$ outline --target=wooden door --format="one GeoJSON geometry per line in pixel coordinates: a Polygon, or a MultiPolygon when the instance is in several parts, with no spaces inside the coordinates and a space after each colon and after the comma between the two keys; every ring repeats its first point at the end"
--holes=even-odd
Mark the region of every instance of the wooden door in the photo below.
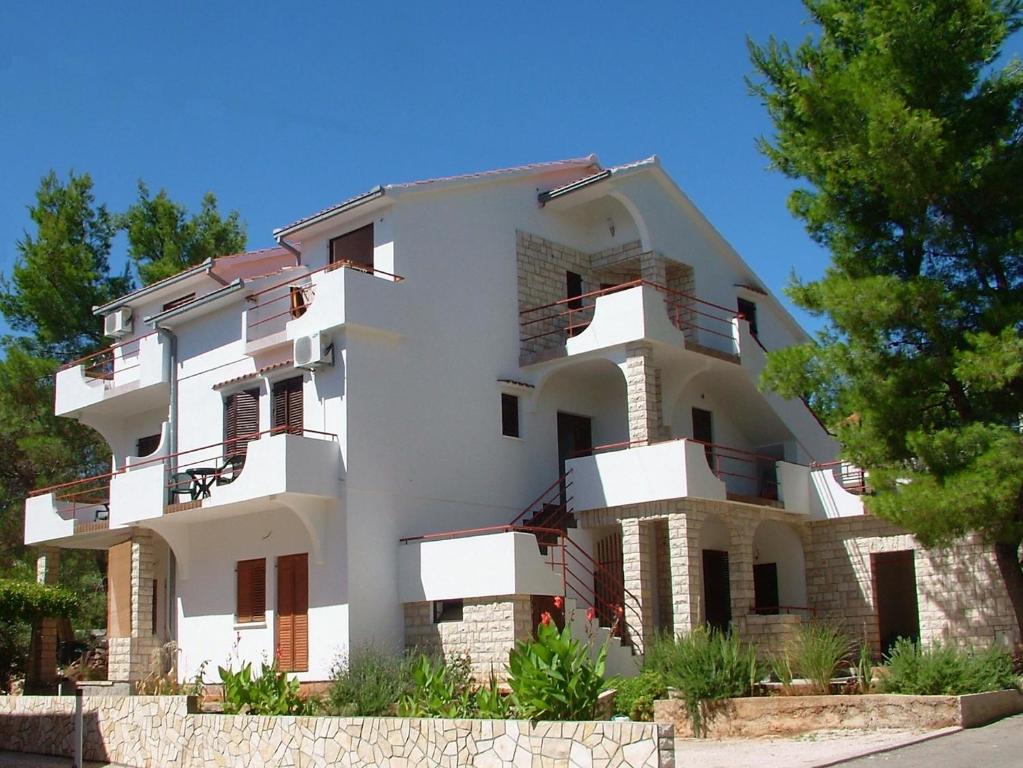
{"type": "Polygon", "coordinates": [[[272,422],[271,427],[274,433],[285,432],[292,434],[303,434],[303,376],[298,376],[284,380],[275,382],[272,388],[272,422]]]}
{"type": "Polygon", "coordinates": [[[904,638],[917,642],[920,634],[914,551],[906,550],[893,552],[872,554],[871,558],[874,580],[875,602],[878,618],[880,646],[882,653],[887,653],[898,638],[904,638]]]}
{"type": "Polygon", "coordinates": [[[595,559],[599,566],[594,575],[594,607],[601,626],[612,626],[615,616],[615,606],[624,606],[624,575],[621,530],[616,530],[597,540],[594,549],[595,559]]]}
{"type": "Polygon", "coordinates": [[[131,581],[132,541],[126,541],[109,548],[107,564],[107,599],[108,605],[107,628],[107,636],[114,638],[131,637],[131,581]]]}
{"type": "Polygon", "coordinates": [[[255,438],[259,431],[259,388],[255,388],[230,394],[225,401],[225,459],[239,457],[243,460],[246,454],[248,442],[255,438]]]}
{"type": "Polygon", "coordinates": [[[308,555],[303,553],[278,558],[277,567],[276,655],[280,670],[290,672],[308,671],[308,555]]]}
{"type": "Polygon", "coordinates": [[[373,223],[331,240],[329,244],[329,263],[355,267],[362,270],[372,272],[374,265],[374,232],[373,223]]]}
{"type": "Polygon", "coordinates": [[[710,627],[727,632],[731,623],[731,606],[729,572],[729,557],[727,551],[713,550],[703,550],[702,555],[704,589],[705,621],[710,627]]]}
{"type": "Polygon", "coordinates": [[[754,600],[755,612],[759,615],[775,615],[779,613],[779,593],[777,563],[762,563],[753,565],[754,585],[754,600]]]}

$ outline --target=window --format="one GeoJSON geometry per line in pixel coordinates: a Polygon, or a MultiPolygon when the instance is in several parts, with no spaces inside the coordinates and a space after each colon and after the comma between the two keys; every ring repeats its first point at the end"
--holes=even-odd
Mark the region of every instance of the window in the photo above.
{"type": "Polygon", "coordinates": [[[247,623],[257,623],[265,621],[266,590],[266,563],[265,558],[240,561],[236,564],[236,622],[240,624],[247,623]]]}
{"type": "Polygon", "coordinates": [[[141,437],[137,441],[136,456],[141,457],[148,456],[155,452],[159,446],[161,438],[161,434],[155,434],[141,437]]]}
{"type": "Polygon", "coordinates": [[[514,395],[503,393],[501,395],[502,419],[502,434],[511,437],[520,437],[519,416],[519,398],[514,395]]]}
{"type": "Polygon", "coordinates": [[[569,299],[567,305],[569,309],[579,309],[583,307],[581,296],[583,293],[583,283],[581,274],[570,271],[566,271],[566,298],[569,299]]]}
{"type": "Polygon", "coordinates": [[[258,410],[259,388],[254,388],[229,395],[225,400],[224,436],[225,440],[225,460],[232,459],[238,457],[243,460],[247,450],[247,443],[256,437],[259,431],[259,419],[258,410]]]}
{"type": "Polygon", "coordinates": [[[755,303],[751,301],[742,298],[738,298],[737,303],[738,312],[749,324],[751,334],[755,337],[758,335],[757,318],[757,308],[755,303]]]}
{"type": "Polygon", "coordinates": [[[166,303],[162,307],[163,312],[179,307],[192,301],[195,299],[195,293],[193,292],[174,299],[166,303]]]}
{"type": "Polygon", "coordinates": [[[464,602],[461,598],[456,600],[433,601],[433,613],[434,623],[455,622],[463,620],[463,612],[464,602]]]}
{"type": "Polygon", "coordinates": [[[371,272],[374,266],[374,236],[373,225],[371,224],[329,241],[329,264],[335,264],[352,266],[371,272]]]}
{"type": "Polygon", "coordinates": [[[272,422],[271,427],[274,432],[287,432],[293,434],[301,434],[303,430],[303,376],[298,376],[273,383],[272,391],[272,422]]]}

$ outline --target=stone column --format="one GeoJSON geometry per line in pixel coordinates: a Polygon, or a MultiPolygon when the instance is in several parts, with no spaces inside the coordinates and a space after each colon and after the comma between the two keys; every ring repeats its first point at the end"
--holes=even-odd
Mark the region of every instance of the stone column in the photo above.
{"type": "Polygon", "coordinates": [[[700,576],[700,563],[695,531],[690,531],[690,521],[688,515],[677,513],[668,516],[668,534],[674,630],[675,635],[688,633],[699,624],[699,611],[702,594],[702,580],[700,576]]]}
{"type": "MultiPolygon", "coordinates": [[[[53,685],[57,679],[58,617],[44,617],[36,620],[33,624],[29,663],[27,674],[27,688],[53,685]]],[[[59,581],[60,549],[47,547],[42,549],[37,558],[37,581],[42,584],[55,585],[59,581]]]]}
{"type": "Polygon", "coordinates": [[[737,524],[737,530],[733,533],[729,556],[729,569],[732,617],[733,623],[741,633],[745,625],[745,619],[754,603],[755,597],[753,569],[753,545],[756,523],[751,521],[737,524]]]}
{"type": "Polygon", "coordinates": [[[153,595],[156,557],[154,540],[151,532],[137,528],[131,540],[130,605],[130,634],[126,637],[109,637],[108,642],[108,676],[109,680],[137,682],[154,673],[159,674],[165,671],[159,653],[161,644],[153,626],[153,595]]]}
{"type": "Polygon", "coordinates": [[[637,518],[621,520],[624,584],[626,592],[624,599],[624,618],[632,641],[638,652],[642,653],[654,629],[655,602],[654,539],[652,526],[641,523],[637,518]]]}
{"type": "Polygon", "coordinates": [[[629,438],[633,443],[655,440],[665,436],[662,413],[660,370],[653,365],[653,349],[648,343],[634,343],[626,346],[626,360],[623,366],[626,378],[629,431],[629,438]]]}
{"type": "Polygon", "coordinates": [[[662,286],[667,286],[666,270],[664,257],[656,252],[649,251],[641,254],[640,258],[641,276],[643,280],[662,286]]]}

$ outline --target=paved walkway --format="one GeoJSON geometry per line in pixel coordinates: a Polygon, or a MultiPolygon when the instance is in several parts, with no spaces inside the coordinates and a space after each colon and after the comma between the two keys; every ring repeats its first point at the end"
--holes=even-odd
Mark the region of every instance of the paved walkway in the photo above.
{"type": "MultiPolygon", "coordinates": [[[[936,731],[822,731],[789,738],[704,740],[700,739],[676,739],[676,768],[818,768],[843,763],[848,760],[925,741],[947,736],[958,731],[957,727],[936,731]]],[[[932,764],[926,768],[937,768],[932,764]]]]}

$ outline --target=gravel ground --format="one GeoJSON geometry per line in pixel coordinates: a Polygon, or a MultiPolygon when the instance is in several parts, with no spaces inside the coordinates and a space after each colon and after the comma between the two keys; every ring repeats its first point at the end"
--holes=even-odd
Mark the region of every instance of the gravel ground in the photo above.
{"type": "Polygon", "coordinates": [[[884,750],[888,750],[958,732],[958,727],[934,731],[873,730],[869,731],[850,730],[822,731],[790,738],[709,740],[688,738],[676,739],[676,768],[820,768],[884,750]]]}

